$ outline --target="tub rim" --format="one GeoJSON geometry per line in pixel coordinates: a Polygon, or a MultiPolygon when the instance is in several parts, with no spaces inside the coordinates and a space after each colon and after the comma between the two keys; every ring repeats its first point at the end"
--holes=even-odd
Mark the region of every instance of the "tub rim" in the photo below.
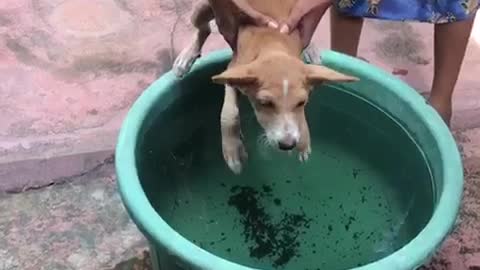
{"type": "MultiPolygon", "coordinates": [[[[379,260],[363,266],[352,268],[358,270],[413,269],[419,267],[428,260],[442,243],[454,226],[460,207],[463,188],[463,167],[456,143],[448,128],[440,117],[432,107],[426,104],[422,96],[401,80],[386,72],[361,60],[346,55],[331,51],[324,51],[321,55],[322,64],[331,68],[339,67],[355,77],[366,78],[379,84],[387,86],[390,91],[419,117],[436,142],[441,162],[441,174],[444,180],[442,189],[438,196],[437,202],[432,216],[427,224],[419,234],[399,250],[379,260]]],[[[199,269],[213,269],[246,270],[257,269],[238,264],[219,257],[197,246],[185,238],[168,225],[153,208],[144,192],[137,172],[136,161],[137,140],[144,121],[155,104],[178,80],[173,73],[169,71],[148,87],[136,101],[128,112],[120,131],[115,152],[115,165],[119,190],[123,202],[130,216],[136,225],[152,243],[160,244],[171,255],[186,262],[199,269]]],[[[199,59],[195,64],[192,71],[211,65],[218,64],[229,60],[231,56],[231,50],[219,50],[199,59]]]]}

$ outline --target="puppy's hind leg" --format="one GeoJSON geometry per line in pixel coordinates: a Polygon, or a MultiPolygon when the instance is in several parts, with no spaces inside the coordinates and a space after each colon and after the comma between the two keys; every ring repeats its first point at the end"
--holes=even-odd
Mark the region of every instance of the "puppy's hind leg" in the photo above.
{"type": "Polygon", "coordinates": [[[173,66],[173,70],[174,74],[178,77],[182,77],[190,70],[196,59],[200,57],[202,48],[211,31],[209,24],[210,21],[214,19],[214,14],[208,0],[201,0],[195,8],[191,18],[191,22],[195,27],[195,32],[193,36],[190,44],[185,48],[180,53],[175,60],[173,66]]]}
{"type": "Polygon", "coordinates": [[[302,55],[304,59],[307,63],[319,65],[321,64],[320,50],[312,43],[311,43],[303,50],[302,55]]]}
{"type": "Polygon", "coordinates": [[[222,146],[224,158],[229,168],[236,174],[238,174],[242,171],[243,165],[247,158],[247,153],[242,140],[239,111],[237,100],[237,91],[232,87],[226,84],[225,91],[225,95],[221,115],[221,124],[222,146]]]}

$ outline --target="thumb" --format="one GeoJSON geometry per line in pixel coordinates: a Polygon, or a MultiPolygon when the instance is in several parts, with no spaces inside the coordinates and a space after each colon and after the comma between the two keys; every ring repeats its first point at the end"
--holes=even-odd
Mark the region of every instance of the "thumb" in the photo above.
{"type": "Polygon", "coordinates": [[[290,33],[293,29],[297,28],[297,27],[300,22],[304,17],[306,15],[315,9],[321,9],[326,10],[331,4],[331,0],[300,0],[298,4],[294,7],[285,23],[284,23],[280,29],[281,33],[290,33]]]}
{"type": "Polygon", "coordinates": [[[273,28],[278,28],[278,23],[273,19],[259,12],[252,7],[249,3],[244,0],[232,0],[232,1],[237,7],[240,11],[248,17],[248,19],[252,20],[254,24],[261,26],[267,26],[273,28]]]}
{"type": "Polygon", "coordinates": [[[273,19],[268,16],[264,15],[257,11],[253,10],[253,11],[249,16],[253,19],[255,24],[261,26],[267,26],[271,28],[277,29],[279,27],[277,22],[273,19]]]}
{"type": "Polygon", "coordinates": [[[285,33],[290,33],[292,30],[296,28],[300,21],[308,12],[306,9],[297,5],[292,11],[287,19],[280,29],[281,32],[287,34],[285,33]]]}

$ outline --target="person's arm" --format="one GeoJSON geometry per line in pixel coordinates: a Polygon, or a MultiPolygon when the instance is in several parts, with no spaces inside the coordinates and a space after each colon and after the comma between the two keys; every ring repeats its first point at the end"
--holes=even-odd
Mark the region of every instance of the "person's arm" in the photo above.
{"type": "Polygon", "coordinates": [[[215,19],[217,23],[219,31],[227,42],[234,49],[237,43],[237,39],[239,24],[252,24],[260,26],[265,26],[278,29],[279,25],[275,20],[257,11],[249,4],[247,0],[221,0],[217,3],[219,9],[234,9],[235,11],[231,12],[227,12],[215,15],[215,19]],[[236,14],[235,18],[231,18],[231,14],[236,14]]]}
{"type": "MultiPolygon", "coordinates": [[[[299,29],[304,47],[308,46],[315,31],[318,24],[326,11],[332,5],[332,0],[298,0],[289,17],[286,22],[284,22],[280,28],[280,32],[287,34],[296,29],[299,29]]],[[[266,26],[277,29],[279,26],[278,22],[252,8],[246,0],[229,0],[253,23],[260,26],[266,26]]],[[[232,35],[232,39],[236,38],[236,35],[232,35]]]]}
{"type": "Polygon", "coordinates": [[[331,6],[333,0],[298,0],[297,4],[293,9],[289,17],[285,23],[281,26],[280,31],[283,33],[289,33],[297,28],[300,32],[300,33],[304,47],[307,47],[310,43],[314,33],[321,19],[325,13],[327,9],[331,6]]]}

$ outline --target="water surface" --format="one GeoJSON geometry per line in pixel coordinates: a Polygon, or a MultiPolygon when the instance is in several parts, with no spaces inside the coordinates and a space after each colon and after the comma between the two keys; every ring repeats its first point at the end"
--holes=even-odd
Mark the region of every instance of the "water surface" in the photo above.
{"type": "Polygon", "coordinates": [[[262,269],[346,269],[372,262],[392,253],[413,239],[428,221],[433,210],[431,176],[421,153],[406,133],[389,118],[372,106],[338,90],[323,88],[309,105],[308,112],[313,152],[309,161],[302,165],[295,156],[262,146],[258,139],[259,130],[253,115],[244,109],[242,113],[245,141],[249,154],[249,160],[243,173],[239,176],[232,175],[222,160],[218,123],[219,99],[212,99],[211,105],[193,102],[195,98],[187,99],[153,123],[145,135],[145,142],[140,148],[139,159],[140,175],[145,189],[156,210],[174,229],[199,246],[217,255],[241,264],[262,269]]]}

